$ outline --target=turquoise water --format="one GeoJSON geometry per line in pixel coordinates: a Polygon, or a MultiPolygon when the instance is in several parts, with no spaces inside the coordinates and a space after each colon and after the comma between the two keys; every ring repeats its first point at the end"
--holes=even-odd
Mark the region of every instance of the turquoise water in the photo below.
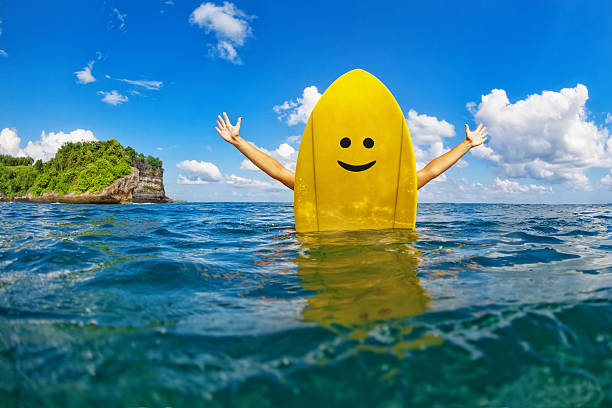
{"type": "Polygon", "coordinates": [[[0,203],[0,407],[147,406],[259,406],[424,406],[590,407],[612,406],[612,206],[482,205],[420,204],[416,232],[388,231],[297,235],[293,230],[293,210],[290,204],[189,203],[158,205],[88,206],[0,203]]]}

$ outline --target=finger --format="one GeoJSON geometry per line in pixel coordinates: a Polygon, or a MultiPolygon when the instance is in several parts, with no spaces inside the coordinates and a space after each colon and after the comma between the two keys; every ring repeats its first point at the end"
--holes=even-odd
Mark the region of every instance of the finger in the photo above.
{"type": "Polygon", "coordinates": [[[483,125],[484,124],[480,123],[477,128],[476,131],[477,132],[478,132],[482,129],[483,125]]]}
{"type": "Polygon", "coordinates": [[[223,129],[225,127],[222,121],[217,120],[217,124],[219,127],[219,128],[223,129]]]}
{"type": "Polygon", "coordinates": [[[217,123],[219,123],[221,128],[225,127],[223,120],[223,119],[219,114],[218,117],[217,123]]]}
{"type": "Polygon", "coordinates": [[[220,134],[218,135],[222,135],[222,131],[217,127],[215,127],[216,131],[220,134]]]}
{"type": "Polygon", "coordinates": [[[242,117],[239,117],[237,121],[237,122],[236,126],[239,127],[240,127],[241,123],[242,117]]]}
{"type": "Polygon", "coordinates": [[[486,137],[488,134],[487,130],[486,132],[485,130],[482,134],[482,137],[486,137]]]}
{"type": "Polygon", "coordinates": [[[228,127],[231,126],[231,123],[226,113],[227,112],[223,112],[223,115],[225,119],[226,123],[226,124],[228,127]]]}
{"type": "Polygon", "coordinates": [[[466,122],[465,127],[466,133],[467,135],[470,131],[468,124],[466,122]]]}

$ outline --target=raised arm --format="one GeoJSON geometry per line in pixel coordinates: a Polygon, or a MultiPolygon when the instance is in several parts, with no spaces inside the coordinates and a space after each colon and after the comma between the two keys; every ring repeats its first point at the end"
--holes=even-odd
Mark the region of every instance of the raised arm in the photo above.
{"type": "Polygon", "coordinates": [[[487,133],[486,128],[480,123],[475,131],[470,131],[469,126],[465,123],[466,139],[454,148],[429,163],[421,170],[417,172],[417,189],[419,189],[444,172],[454,164],[466,153],[472,148],[482,144],[486,139],[487,133]]]}
{"type": "Polygon", "coordinates": [[[295,174],[281,164],[276,160],[258,149],[240,137],[239,133],[241,124],[242,117],[238,118],[236,125],[231,125],[227,114],[223,111],[223,118],[218,115],[217,127],[215,128],[222,138],[234,146],[254,164],[271,177],[279,181],[286,186],[293,190],[295,182],[295,174]]]}

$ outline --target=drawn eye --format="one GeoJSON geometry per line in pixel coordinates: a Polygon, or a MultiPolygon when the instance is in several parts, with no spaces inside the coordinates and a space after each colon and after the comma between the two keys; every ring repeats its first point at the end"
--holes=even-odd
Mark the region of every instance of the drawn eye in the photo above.
{"type": "Polygon", "coordinates": [[[340,144],[342,148],[348,148],[350,146],[351,142],[350,138],[346,137],[345,136],[342,140],[341,138],[340,144]]]}
{"type": "Polygon", "coordinates": [[[374,142],[373,139],[369,138],[365,138],[363,142],[364,147],[368,148],[368,149],[373,147],[374,146],[374,142]]]}

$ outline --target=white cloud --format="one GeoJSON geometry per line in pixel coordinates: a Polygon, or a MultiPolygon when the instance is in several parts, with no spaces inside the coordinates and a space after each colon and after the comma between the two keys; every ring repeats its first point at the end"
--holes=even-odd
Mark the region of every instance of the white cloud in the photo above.
{"type": "Polygon", "coordinates": [[[36,142],[29,141],[25,149],[25,153],[36,160],[40,159],[44,161],[50,160],[64,143],[87,141],[97,141],[91,130],[77,129],[69,133],[59,132],[55,133],[51,132],[47,134],[43,131],[40,140],[36,142]]]}
{"type": "Polygon", "coordinates": [[[116,78],[116,80],[127,83],[133,85],[141,87],[148,90],[158,90],[162,87],[163,83],[162,81],[144,80],[132,80],[120,78],[116,78]]]}
{"type": "Polygon", "coordinates": [[[156,150],[161,151],[163,151],[163,148],[161,147],[157,147],[156,150]]]}
{"type": "Polygon", "coordinates": [[[40,140],[35,142],[29,141],[24,149],[20,147],[21,140],[17,135],[16,129],[12,129],[4,128],[0,134],[0,153],[15,156],[28,156],[36,160],[48,161],[54,156],[57,151],[64,143],[84,141],[93,141],[97,140],[94,136],[91,130],[77,129],[69,133],[59,132],[41,133],[40,140]]]}
{"type": "Polygon", "coordinates": [[[408,113],[407,123],[411,136],[413,142],[420,145],[441,142],[444,137],[454,137],[456,133],[453,125],[444,120],[439,120],[435,117],[424,114],[419,114],[411,108],[408,113]]]}
{"type": "Polygon", "coordinates": [[[234,46],[231,42],[227,41],[219,41],[216,46],[217,47],[209,49],[209,53],[212,57],[217,56],[223,59],[239,64],[241,61],[234,46]]]}
{"type": "Polygon", "coordinates": [[[119,23],[119,30],[123,30],[124,29],[126,24],[125,22],[127,15],[128,14],[123,14],[116,8],[114,8],[112,12],[113,12],[119,23]]]}
{"type": "Polygon", "coordinates": [[[75,73],[77,77],[77,83],[84,84],[85,84],[97,81],[96,80],[91,71],[93,67],[94,63],[94,61],[90,61],[86,67],[85,67],[80,71],[76,71],[75,73]]]}
{"type": "Polygon", "coordinates": [[[4,128],[0,133],[0,154],[4,154],[14,156],[26,156],[20,146],[21,139],[17,136],[17,130],[15,129],[4,128]]]}
{"type": "Polygon", "coordinates": [[[553,190],[550,186],[546,186],[533,184],[521,184],[514,180],[495,178],[494,182],[490,184],[476,182],[472,182],[464,178],[453,178],[444,183],[430,183],[418,191],[418,198],[423,201],[446,202],[539,202],[547,195],[552,194],[553,190]]]}
{"type": "Polygon", "coordinates": [[[287,143],[291,143],[300,142],[302,137],[301,135],[294,135],[286,138],[287,143]]]}
{"type": "MultiPolygon", "coordinates": [[[[295,168],[297,159],[298,151],[296,150],[290,145],[286,143],[282,143],[277,149],[271,151],[260,147],[251,142],[256,148],[264,152],[278,161],[285,167],[295,172],[295,168]]],[[[241,162],[240,168],[241,170],[256,171],[260,171],[250,160],[246,159],[241,162]]]]}
{"type": "Polygon", "coordinates": [[[479,105],[471,104],[471,110],[476,120],[485,124],[489,132],[488,146],[474,150],[473,154],[496,164],[506,177],[513,178],[529,177],[554,183],[567,183],[579,188],[590,189],[589,180],[583,171],[592,167],[610,167],[612,163],[612,140],[607,129],[597,127],[593,122],[588,120],[585,104],[588,99],[588,89],[579,83],[575,88],[564,88],[560,92],[548,91],[532,95],[511,104],[505,91],[500,89],[494,89],[487,95],[483,95],[479,105]]]}
{"type": "Polygon", "coordinates": [[[185,176],[181,174],[179,174],[177,180],[177,184],[196,185],[209,184],[209,181],[205,180],[198,176],[193,175],[191,176],[185,176]]]}
{"type": "Polygon", "coordinates": [[[282,104],[274,106],[273,109],[278,115],[279,120],[286,122],[289,125],[295,125],[299,123],[307,123],[309,117],[316,104],[321,96],[316,86],[310,86],[303,89],[302,98],[298,97],[296,101],[291,100],[283,102],[282,104]]]}
{"type": "Polygon", "coordinates": [[[275,181],[265,181],[242,177],[232,174],[228,176],[222,174],[215,164],[208,162],[192,160],[185,160],[175,165],[180,169],[186,171],[188,175],[179,174],[177,181],[178,184],[189,184],[194,185],[201,184],[218,183],[230,185],[237,188],[251,188],[269,190],[284,190],[286,187],[275,181]]]}
{"type": "MultiPolygon", "coordinates": [[[[444,120],[440,120],[435,117],[424,114],[419,114],[415,111],[410,109],[406,120],[413,144],[417,169],[420,170],[432,160],[447,152],[449,148],[444,146],[444,138],[455,137],[455,131],[454,126],[444,120]]],[[[460,167],[465,167],[469,164],[463,160],[458,163],[460,167]]]]}
{"type": "Polygon", "coordinates": [[[462,159],[455,164],[456,167],[461,168],[465,168],[469,167],[469,163],[466,161],[462,159]]]}
{"type": "Polygon", "coordinates": [[[511,180],[507,179],[501,179],[496,177],[494,181],[496,186],[501,193],[511,194],[530,193],[542,194],[551,193],[553,189],[549,186],[545,186],[532,184],[527,185],[521,184],[516,181],[511,180]]]}
{"type": "Polygon", "coordinates": [[[239,9],[231,2],[224,2],[221,7],[211,2],[202,3],[202,4],[193,11],[190,16],[190,22],[197,25],[201,28],[205,28],[207,33],[213,32],[217,40],[217,44],[213,45],[209,50],[210,54],[237,64],[243,63],[238,55],[236,48],[243,46],[246,38],[252,35],[252,29],[248,21],[255,17],[246,15],[243,11],[239,9]]]}
{"type": "Polygon", "coordinates": [[[612,115],[609,113],[607,113],[605,120],[605,124],[609,124],[612,123],[612,115]]]}
{"type": "Polygon", "coordinates": [[[277,182],[273,181],[264,181],[242,177],[232,174],[224,179],[224,183],[231,185],[238,188],[257,188],[267,190],[284,190],[287,188],[277,182]]]}
{"type": "Polygon", "coordinates": [[[98,94],[103,96],[102,100],[103,102],[111,105],[116,106],[127,101],[128,101],[128,97],[119,93],[115,90],[113,90],[110,92],[99,91],[98,94]]]}
{"type": "Polygon", "coordinates": [[[213,182],[222,180],[223,177],[217,166],[210,162],[191,160],[184,160],[176,165],[179,169],[187,171],[190,173],[187,177],[179,175],[179,179],[194,181],[192,183],[180,182],[178,184],[203,184],[203,182],[213,182]]]}
{"type": "Polygon", "coordinates": [[[602,185],[606,188],[610,190],[612,190],[612,170],[610,170],[610,172],[603,177],[602,177],[600,181],[602,185]]]}
{"type": "Polygon", "coordinates": [[[175,2],[172,0],[168,0],[164,2],[164,4],[169,5],[175,5],[175,2]]]}

